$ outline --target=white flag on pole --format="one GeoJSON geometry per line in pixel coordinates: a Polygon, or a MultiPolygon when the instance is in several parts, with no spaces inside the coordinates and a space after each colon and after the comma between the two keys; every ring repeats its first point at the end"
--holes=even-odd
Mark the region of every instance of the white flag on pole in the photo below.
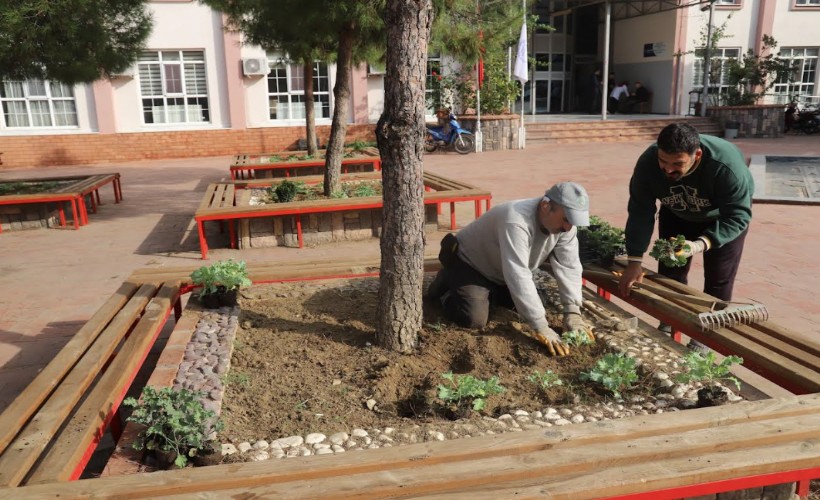
{"type": "Polygon", "coordinates": [[[517,53],[513,76],[523,84],[528,81],[527,47],[527,36],[526,21],[522,25],[520,37],[518,45],[517,53]]]}

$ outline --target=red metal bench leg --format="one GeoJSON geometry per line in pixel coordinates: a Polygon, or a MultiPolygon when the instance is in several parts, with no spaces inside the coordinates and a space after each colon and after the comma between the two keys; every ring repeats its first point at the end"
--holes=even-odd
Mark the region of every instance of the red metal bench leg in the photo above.
{"type": "MultiPolygon", "coordinates": [[[[97,212],[98,198],[98,192],[94,191],[92,191],[89,195],[91,203],[91,209],[92,213],[96,214],[97,212]],[[95,195],[96,192],[96,197],[95,195]]],[[[86,216],[86,223],[88,222],[86,216]]]]}
{"type": "Polygon", "coordinates": [[[485,200],[485,211],[489,211],[491,207],[491,201],[489,198],[485,200]]]}
{"type": "Polygon", "coordinates": [[[79,205],[77,198],[72,198],[70,203],[72,207],[73,221],[75,230],[79,229],[80,222],[80,218],[79,205]]]}
{"type": "Polygon", "coordinates": [[[672,333],[672,338],[675,342],[680,343],[682,343],[682,332],[678,331],[679,330],[674,330],[672,333]]]}
{"type": "Polygon", "coordinates": [[[455,230],[456,228],[455,204],[455,203],[456,202],[450,202],[450,208],[451,230],[455,230]]]}
{"type": "Polygon", "coordinates": [[[109,429],[113,438],[115,442],[118,442],[122,434],[123,429],[120,412],[120,407],[114,413],[109,425],[109,429]]]}
{"type": "Polygon", "coordinates": [[[207,260],[208,248],[207,241],[205,236],[204,227],[204,221],[197,221],[201,252],[201,257],[203,260],[207,260]]]}
{"type": "Polygon", "coordinates": [[[297,228],[298,246],[299,248],[303,248],[303,237],[301,219],[300,215],[295,215],[295,219],[297,228]]]}
{"type": "Polygon", "coordinates": [[[237,246],[236,243],[236,233],[235,229],[234,220],[230,220],[228,224],[230,226],[229,227],[230,248],[235,250],[237,246]]]}
{"type": "Polygon", "coordinates": [[[480,200],[476,200],[474,203],[475,211],[475,217],[476,219],[480,217],[481,213],[481,205],[480,200]]]}
{"type": "Polygon", "coordinates": [[[802,499],[804,499],[808,497],[810,485],[810,480],[804,479],[797,482],[796,494],[802,499]]]}
{"type": "Polygon", "coordinates": [[[119,203],[122,198],[121,195],[121,187],[120,180],[119,178],[115,178],[113,184],[115,203],[119,203]]]}
{"type": "Polygon", "coordinates": [[[181,300],[178,296],[174,304],[174,313],[175,321],[178,322],[181,317],[182,313],[182,309],[181,300]]]}
{"type": "Polygon", "coordinates": [[[611,300],[611,293],[606,290],[598,286],[597,290],[597,294],[606,300],[611,300]]]}
{"type": "Polygon", "coordinates": [[[66,226],[66,222],[65,211],[64,207],[62,203],[58,203],[58,209],[60,222],[60,226],[61,228],[65,228],[66,226]]]}
{"type": "Polygon", "coordinates": [[[96,203],[98,206],[103,204],[99,193],[99,189],[95,189],[94,192],[96,199],[96,203]]]}

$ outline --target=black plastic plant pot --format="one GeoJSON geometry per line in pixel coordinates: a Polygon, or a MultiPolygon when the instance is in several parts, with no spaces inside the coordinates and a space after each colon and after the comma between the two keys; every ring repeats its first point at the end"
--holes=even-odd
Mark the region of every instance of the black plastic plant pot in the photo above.
{"type": "Polygon", "coordinates": [[[217,294],[219,306],[225,306],[232,307],[237,305],[237,289],[234,289],[223,292],[217,294]]]}

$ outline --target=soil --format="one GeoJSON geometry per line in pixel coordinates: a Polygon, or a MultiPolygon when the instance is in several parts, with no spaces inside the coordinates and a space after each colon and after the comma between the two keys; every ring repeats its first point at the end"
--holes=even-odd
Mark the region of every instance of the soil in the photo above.
{"type": "MultiPolygon", "coordinates": [[[[325,199],[331,199],[324,195],[324,186],[321,184],[311,185],[307,185],[302,181],[298,180],[292,181],[288,179],[277,185],[277,188],[259,189],[252,189],[252,204],[274,204],[286,201],[280,201],[278,191],[278,187],[286,182],[290,182],[296,184],[295,193],[292,198],[286,202],[294,202],[325,199]]],[[[348,181],[340,183],[339,198],[353,198],[375,196],[381,197],[382,193],[381,179],[370,181],[348,181]]]]}
{"type": "MultiPolygon", "coordinates": [[[[336,432],[388,427],[401,428],[416,424],[445,424],[457,417],[480,419],[483,415],[498,416],[518,409],[533,411],[564,404],[593,404],[612,398],[610,394],[579,379],[607,350],[600,340],[594,346],[572,347],[569,357],[551,358],[546,348],[520,333],[517,313],[501,308],[494,309],[488,325],[483,331],[460,328],[443,319],[440,304],[424,301],[424,322],[415,354],[404,355],[376,346],[375,329],[378,283],[376,278],[253,286],[241,292],[241,315],[222,406],[222,417],[226,425],[219,439],[236,443],[319,432],[329,435],[336,432]],[[448,383],[441,375],[450,372],[486,380],[496,375],[506,392],[488,397],[482,412],[456,413],[436,398],[438,385],[448,383]],[[557,373],[565,384],[544,391],[528,379],[535,371],[557,373]]],[[[561,325],[560,307],[548,303],[548,319],[551,325],[561,325]]],[[[646,373],[631,394],[649,394],[653,388],[646,373]]],[[[555,287],[551,282],[543,294],[557,303],[555,287]]]]}

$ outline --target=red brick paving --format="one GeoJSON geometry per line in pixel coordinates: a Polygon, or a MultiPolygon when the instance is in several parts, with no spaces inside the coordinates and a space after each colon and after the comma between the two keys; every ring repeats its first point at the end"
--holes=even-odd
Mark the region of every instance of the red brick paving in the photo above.
{"type": "MultiPolygon", "coordinates": [[[[150,161],[75,167],[57,167],[0,171],[1,179],[112,172],[121,172],[124,201],[114,205],[111,190],[101,190],[103,205],[79,231],[50,229],[0,234],[0,360],[0,410],[4,409],[48,361],[136,268],[201,264],[193,215],[207,183],[229,177],[230,157],[150,161]]],[[[516,198],[540,196],[551,183],[567,179],[582,182],[590,193],[592,212],[621,227],[626,221],[627,184],[636,159],[647,143],[581,143],[555,145],[533,144],[523,151],[506,151],[467,155],[437,154],[426,156],[425,169],[492,190],[494,204],[516,198]]],[[[815,295],[820,269],[816,246],[820,241],[820,206],[755,204],[753,221],[735,290],[736,299],[747,297],[766,303],[774,322],[820,341],[820,302],[815,295]]],[[[279,248],[238,251],[221,247],[215,225],[210,229],[211,261],[233,257],[251,262],[276,260],[284,265],[294,261],[344,258],[348,255],[378,257],[377,239],[303,249],[279,248]]],[[[820,156],[820,137],[792,136],[781,139],[739,139],[735,141],[749,158],[753,154],[767,154],[820,156]]],[[[472,219],[472,204],[461,204],[457,210],[460,225],[472,219]]],[[[694,287],[703,284],[698,261],[691,275],[694,287]]],[[[428,236],[428,245],[436,245],[444,232],[428,236]]]]}

